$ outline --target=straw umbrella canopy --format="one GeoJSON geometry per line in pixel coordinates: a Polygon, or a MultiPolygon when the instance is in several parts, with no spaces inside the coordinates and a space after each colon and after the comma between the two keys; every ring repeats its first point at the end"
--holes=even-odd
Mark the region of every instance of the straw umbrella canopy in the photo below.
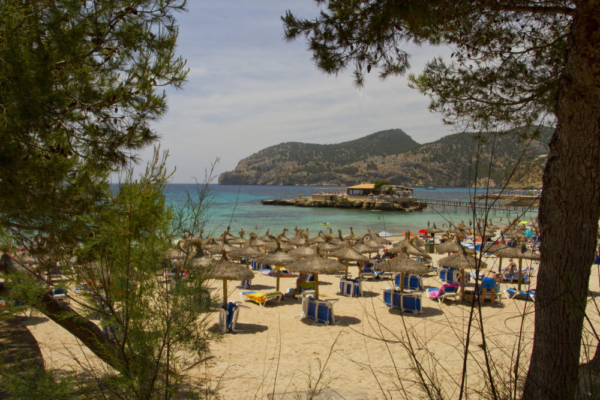
{"type": "Polygon", "coordinates": [[[297,258],[283,251],[280,246],[280,242],[276,242],[277,244],[277,249],[272,253],[258,259],[259,264],[275,265],[277,274],[276,290],[279,291],[280,275],[280,267],[285,266],[297,261],[297,258]]]}
{"type": "Polygon", "coordinates": [[[346,236],[345,239],[345,241],[354,241],[358,240],[358,236],[354,234],[353,229],[354,228],[350,227],[351,234],[346,236]]]}
{"type": "MultiPolygon", "coordinates": [[[[372,241],[383,247],[388,245],[392,243],[390,241],[386,239],[381,237],[378,233],[374,233],[376,234],[371,234],[371,241],[372,241]]],[[[370,229],[369,232],[370,234],[370,229]]]]}
{"type": "Polygon", "coordinates": [[[244,245],[248,242],[248,239],[246,239],[243,237],[245,233],[245,232],[243,229],[238,232],[240,235],[239,237],[229,240],[229,244],[232,245],[240,245],[240,247],[244,245]]]}
{"type": "Polygon", "coordinates": [[[249,241],[244,247],[237,249],[232,250],[228,255],[234,258],[246,258],[246,266],[249,267],[249,261],[250,257],[255,258],[262,256],[262,252],[255,248],[251,247],[249,241]]]}
{"type": "Polygon", "coordinates": [[[518,267],[518,290],[521,290],[522,276],[522,271],[521,273],[523,259],[534,260],[540,260],[540,255],[531,251],[532,250],[525,249],[523,244],[523,248],[512,247],[508,247],[499,250],[494,253],[496,256],[506,258],[518,258],[519,262],[518,267]]]}
{"type": "Polygon", "coordinates": [[[180,249],[168,249],[165,253],[165,258],[169,260],[184,259],[189,256],[188,253],[187,253],[180,249]]]}
{"type": "Polygon", "coordinates": [[[215,279],[223,279],[223,303],[227,305],[227,280],[251,280],[255,275],[249,270],[241,266],[241,265],[229,262],[225,253],[222,253],[222,258],[214,263],[206,272],[208,277],[215,279]]]}
{"type": "Polygon", "coordinates": [[[318,244],[326,242],[326,240],[323,236],[323,232],[321,231],[319,231],[318,235],[308,240],[309,244],[318,244]]]}
{"type": "Polygon", "coordinates": [[[284,243],[288,243],[290,240],[290,239],[286,237],[285,233],[289,231],[289,229],[288,228],[284,228],[282,232],[279,236],[280,240],[280,242],[284,243]]]}
{"type": "Polygon", "coordinates": [[[206,250],[212,254],[216,254],[223,253],[223,252],[228,253],[235,249],[229,245],[227,239],[224,239],[223,243],[221,244],[217,244],[210,246],[206,247],[206,250]]]}
{"type": "Polygon", "coordinates": [[[413,240],[405,240],[395,244],[391,249],[388,249],[388,252],[391,253],[396,254],[404,252],[407,254],[429,258],[429,255],[413,245],[413,240]]]}
{"type": "Polygon", "coordinates": [[[344,265],[335,260],[322,257],[317,254],[314,254],[288,265],[287,268],[292,272],[308,274],[314,274],[315,280],[315,297],[319,299],[319,292],[318,273],[332,273],[341,271],[344,269],[344,265]]]}
{"type": "Polygon", "coordinates": [[[331,253],[330,255],[336,257],[340,259],[345,260],[345,278],[347,278],[349,261],[368,262],[369,258],[360,254],[351,248],[351,244],[348,242],[344,247],[331,253]]]}
{"type": "MultiPolygon", "coordinates": [[[[443,266],[451,267],[460,269],[461,279],[461,292],[464,296],[464,286],[465,282],[464,269],[475,269],[477,265],[478,260],[474,257],[470,255],[460,253],[452,256],[447,257],[443,258],[438,261],[438,265],[443,266]]],[[[487,263],[480,261],[480,269],[483,269],[487,267],[487,263]]]]}
{"type": "Polygon", "coordinates": [[[306,243],[302,246],[292,250],[287,254],[289,254],[297,258],[297,259],[301,259],[316,255],[316,251],[314,248],[310,247],[308,242],[304,242],[306,243]]]}
{"type": "Polygon", "coordinates": [[[202,256],[200,257],[195,257],[189,258],[186,263],[184,259],[177,259],[173,261],[173,265],[180,268],[185,266],[191,268],[205,268],[213,264],[216,260],[209,256],[202,256]]]}
{"type": "Polygon", "coordinates": [[[276,241],[276,237],[273,237],[275,236],[269,234],[270,229],[267,229],[265,235],[264,235],[258,238],[264,242],[272,242],[276,241]]]}
{"type": "Polygon", "coordinates": [[[432,235],[432,239],[435,243],[435,234],[437,233],[441,233],[446,232],[442,229],[438,229],[435,224],[434,222],[433,225],[425,230],[427,233],[432,235]]]}
{"type": "Polygon", "coordinates": [[[328,242],[335,245],[344,245],[346,241],[343,237],[342,235],[342,231],[340,230],[338,230],[338,237],[333,239],[328,242]]]}
{"type": "Polygon", "coordinates": [[[262,241],[262,240],[257,237],[256,233],[252,232],[251,232],[249,236],[249,243],[251,247],[263,247],[267,242],[262,241]]]}
{"type": "Polygon", "coordinates": [[[466,248],[455,241],[450,241],[444,243],[438,244],[435,249],[437,254],[449,253],[454,252],[452,253],[457,253],[461,254],[464,252],[468,254],[475,254],[474,250],[466,248]]]}
{"type": "Polygon", "coordinates": [[[289,244],[300,247],[301,246],[303,246],[306,241],[304,235],[300,232],[295,236],[293,238],[289,240],[289,244]]]}
{"type": "Polygon", "coordinates": [[[328,255],[330,252],[338,250],[344,247],[346,245],[344,244],[335,244],[327,242],[324,243],[319,245],[318,245],[317,249],[319,254],[324,254],[328,255]]]}
{"type": "Polygon", "coordinates": [[[402,252],[392,259],[386,259],[377,265],[378,269],[391,272],[398,272],[401,274],[400,283],[400,290],[403,291],[404,287],[404,277],[406,273],[413,274],[423,275],[431,272],[431,269],[423,264],[416,261],[410,258],[407,253],[402,252]]]}

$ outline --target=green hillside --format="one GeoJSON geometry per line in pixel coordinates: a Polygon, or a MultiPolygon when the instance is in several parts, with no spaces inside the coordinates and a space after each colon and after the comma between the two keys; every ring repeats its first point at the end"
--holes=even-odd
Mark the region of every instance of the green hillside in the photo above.
{"type": "Polygon", "coordinates": [[[541,126],[536,140],[520,140],[517,134],[494,135],[490,134],[476,135],[469,133],[449,135],[437,141],[420,145],[400,129],[378,132],[359,139],[338,144],[324,145],[291,142],[269,147],[241,160],[234,171],[224,173],[219,178],[219,184],[316,185],[345,185],[363,181],[388,180],[393,183],[411,186],[431,185],[438,186],[467,186],[476,173],[479,178],[487,176],[490,154],[493,148],[492,172],[489,176],[495,184],[500,185],[508,178],[519,157],[522,162],[515,175],[519,177],[519,181],[530,186],[541,186],[541,167],[540,156],[547,154],[549,141],[554,129],[541,126]],[[477,169],[475,160],[478,153],[482,161],[477,169]]]}

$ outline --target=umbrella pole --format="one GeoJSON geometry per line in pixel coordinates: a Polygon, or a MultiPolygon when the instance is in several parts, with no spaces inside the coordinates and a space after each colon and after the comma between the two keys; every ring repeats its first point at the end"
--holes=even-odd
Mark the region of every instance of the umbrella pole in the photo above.
{"type": "Polygon", "coordinates": [[[502,262],[503,258],[501,257],[499,257],[499,272],[502,276],[502,262]]]}
{"type": "Polygon", "coordinates": [[[464,268],[462,268],[460,269],[461,283],[461,301],[463,300],[464,296],[465,282],[464,284],[465,278],[464,268]]]}
{"type": "Polygon", "coordinates": [[[403,272],[401,272],[400,287],[400,291],[403,292],[404,288],[404,281],[405,273],[403,272]]]}
{"type": "Polygon", "coordinates": [[[280,266],[276,266],[277,275],[276,286],[276,291],[280,291],[280,266]]]}
{"type": "Polygon", "coordinates": [[[246,257],[246,265],[248,268],[249,269],[250,269],[249,262],[249,257],[246,257]]]}
{"type": "Polygon", "coordinates": [[[518,282],[518,288],[519,292],[521,290],[522,276],[522,270],[521,272],[522,266],[522,258],[519,258],[518,282]]]}
{"type": "Polygon", "coordinates": [[[223,304],[226,310],[227,306],[227,279],[223,279],[223,304]]]}
{"type": "Polygon", "coordinates": [[[345,265],[345,279],[347,279],[348,271],[349,262],[350,261],[346,260],[345,265]]]}
{"type": "Polygon", "coordinates": [[[319,286],[318,277],[318,273],[314,273],[314,277],[315,293],[315,297],[318,301],[319,295],[319,286]]]}

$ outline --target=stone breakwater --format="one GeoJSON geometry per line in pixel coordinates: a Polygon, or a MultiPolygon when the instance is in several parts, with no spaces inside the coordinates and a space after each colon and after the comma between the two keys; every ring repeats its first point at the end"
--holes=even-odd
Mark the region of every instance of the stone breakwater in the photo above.
{"type": "Polygon", "coordinates": [[[353,199],[354,198],[344,199],[329,200],[313,199],[312,196],[292,199],[277,199],[261,200],[262,205],[294,206],[299,207],[320,207],[324,208],[329,207],[351,209],[376,210],[401,211],[407,212],[420,211],[427,207],[427,204],[411,198],[393,199],[389,200],[353,199]]]}

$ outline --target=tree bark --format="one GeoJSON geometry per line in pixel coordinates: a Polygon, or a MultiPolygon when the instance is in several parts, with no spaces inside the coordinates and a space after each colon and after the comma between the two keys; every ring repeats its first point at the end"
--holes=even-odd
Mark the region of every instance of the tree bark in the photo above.
{"type": "Polygon", "coordinates": [[[563,73],[560,80],[555,108],[558,124],[552,140],[544,174],[539,216],[541,239],[541,261],[537,284],[534,340],[530,365],[524,388],[523,399],[572,399],[577,391],[582,332],[591,268],[594,256],[600,209],[600,45],[600,0],[578,1],[570,32],[563,73]]]}

